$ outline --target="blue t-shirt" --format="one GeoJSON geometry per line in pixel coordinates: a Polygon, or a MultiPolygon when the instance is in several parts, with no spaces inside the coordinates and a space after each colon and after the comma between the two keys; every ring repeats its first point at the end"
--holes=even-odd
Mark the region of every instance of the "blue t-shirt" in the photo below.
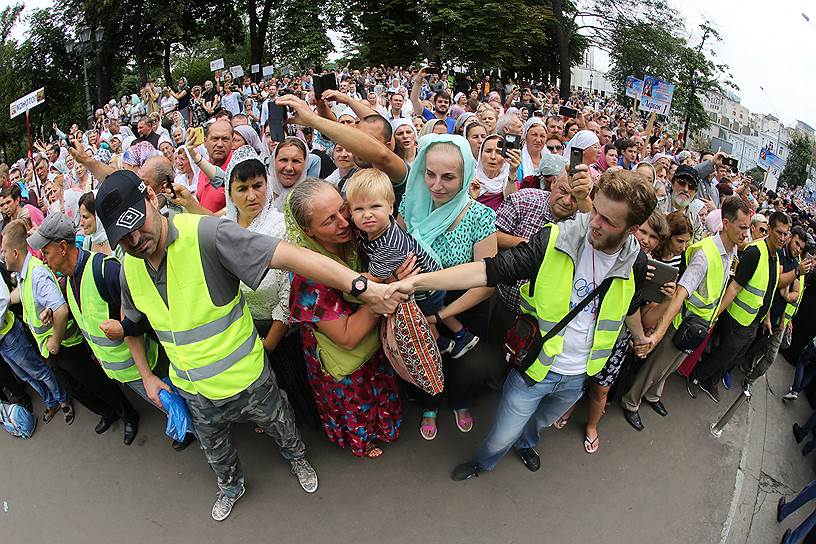
{"type": "MultiPolygon", "coordinates": [[[[450,117],[446,117],[444,120],[447,126],[448,134],[453,134],[455,129],[455,120],[450,117]]],[[[422,114],[424,118],[429,121],[430,120],[436,119],[436,115],[427,108],[423,108],[422,114]]]]}

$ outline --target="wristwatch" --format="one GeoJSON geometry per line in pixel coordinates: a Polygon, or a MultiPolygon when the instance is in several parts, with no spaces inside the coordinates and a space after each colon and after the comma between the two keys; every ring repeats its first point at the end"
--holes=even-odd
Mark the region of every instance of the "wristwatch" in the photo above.
{"type": "Polygon", "coordinates": [[[367,278],[361,274],[360,276],[354,279],[352,283],[352,287],[350,293],[352,296],[357,297],[367,290],[367,278]]]}

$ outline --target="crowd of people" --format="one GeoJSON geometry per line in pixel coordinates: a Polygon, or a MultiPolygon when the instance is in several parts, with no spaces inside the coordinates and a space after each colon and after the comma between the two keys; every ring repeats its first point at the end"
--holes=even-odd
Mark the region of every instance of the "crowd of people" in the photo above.
{"type": "Polygon", "coordinates": [[[795,315],[809,302],[805,287],[813,282],[814,222],[799,193],[786,189],[767,191],[737,169],[724,153],[693,148],[654,115],[644,118],[609,97],[577,89],[565,100],[543,83],[440,73],[432,68],[346,68],[333,73],[236,80],[229,71],[192,86],[182,77],[175,88],[148,86],[96,110],[94,127],[54,131],[48,142],[37,142],[32,156],[0,167],[3,272],[0,385],[5,400],[32,405],[22,381],[42,398],[45,423],[59,415],[71,425],[76,400],[100,417],[97,434],[121,418],[127,445],[138,433],[139,411],[162,406],[160,391],[177,391],[186,403],[194,423],[188,436],[171,444],[178,451],[197,440],[218,480],[213,519],[224,520],[245,490],[241,466],[230,436],[231,423],[250,422],[274,439],[306,493],[318,489],[317,473],[308,461],[298,426],[322,427],[329,440],[358,457],[375,459],[404,432],[403,411],[420,411],[420,437],[433,441],[440,432],[471,432],[474,402],[491,389],[501,391],[499,408],[477,453],[452,471],[454,481],[488,473],[512,449],[530,472],[540,470],[539,433],[545,426],[565,427],[579,403],[587,403],[583,449],[588,455],[601,451],[601,419],[615,401],[634,430],[643,431],[642,405],[665,417],[664,384],[674,372],[686,377],[689,394],[719,402],[737,380],[746,388],[765,373],[780,349],[798,366],[789,398],[806,388],[813,374],[815,328],[795,315]],[[380,327],[396,307],[416,302],[440,358],[444,389],[439,395],[400,379],[381,343],[380,327]],[[452,410],[456,429],[446,429],[439,410],[452,410]],[[147,401],[133,407],[123,386],[147,401]]]}

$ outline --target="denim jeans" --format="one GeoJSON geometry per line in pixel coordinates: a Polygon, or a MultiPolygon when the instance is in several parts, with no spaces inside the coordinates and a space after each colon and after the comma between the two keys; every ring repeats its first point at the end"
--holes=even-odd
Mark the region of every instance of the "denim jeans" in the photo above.
{"type": "Polygon", "coordinates": [[[813,363],[816,363],[816,338],[813,339],[803,350],[799,356],[796,363],[794,382],[791,388],[792,392],[798,393],[808,386],[816,373],[816,368],[813,363]]]}
{"type": "MultiPolygon", "coordinates": [[[[782,518],[785,518],[816,497],[816,479],[807,484],[797,496],[791,501],[786,503],[781,510],[782,518]]],[[[816,525],[816,511],[809,515],[799,526],[794,529],[789,538],[784,541],[785,544],[792,544],[800,542],[816,525]]]]}
{"type": "Polygon", "coordinates": [[[529,387],[519,372],[511,371],[505,381],[496,419],[490,432],[477,453],[475,460],[482,470],[492,470],[513,445],[518,449],[537,447],[539,440],[539,434],[541,430],[550,425],[580,398],[586,385],[588,375],[565,376],[552,371],[539,383],[529,387]]]}
{"type": "Polygon", "coordinates": [[[54,407],[67,401],[67,394],[52,370],[46,363],[31,343],[25,333],[19,320],[15,319],[11,329],[0,341],[0,355],[19,378],[29,384],[41,397],[46,407],[54,407]]]}

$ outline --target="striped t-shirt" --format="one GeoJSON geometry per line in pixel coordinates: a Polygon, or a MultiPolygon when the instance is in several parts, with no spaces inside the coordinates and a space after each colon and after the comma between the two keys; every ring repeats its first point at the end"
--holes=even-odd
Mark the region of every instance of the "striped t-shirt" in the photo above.
{"type": "Polygon", "coordinates": [[[440,265],[421,246],[412,236],[404,231],[392,218],[390,227],[384,233],[374,240],[369,240],[367,234],[360,230],[356,229],[359,247],[366,255],[369,261],[368,271],[373,277],[383,279],[391,277],[396,269],[402,265],[409,253],[413,253],[417,260],[417,265],[421,272],[431,272],[440,270],[440,265]]]}

